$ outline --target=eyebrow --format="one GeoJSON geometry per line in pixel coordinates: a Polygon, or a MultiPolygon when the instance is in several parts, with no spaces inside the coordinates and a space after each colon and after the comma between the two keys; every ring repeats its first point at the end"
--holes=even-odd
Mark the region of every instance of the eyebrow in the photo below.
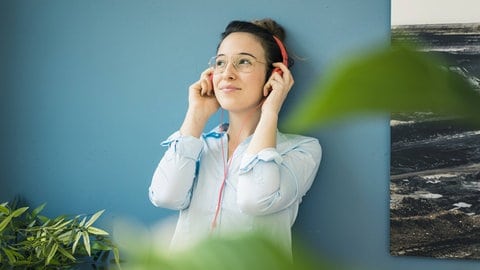
{"type": "MultiPolygon", "coordinates": [[[[252,57],[256,59],[258,58],[252,54],[246,52],[242,52],[237,54],[238,55],[247,55],[252,57]]],[[[227,56],[224,54],[219,54],[216,56],[227,56]]]]}

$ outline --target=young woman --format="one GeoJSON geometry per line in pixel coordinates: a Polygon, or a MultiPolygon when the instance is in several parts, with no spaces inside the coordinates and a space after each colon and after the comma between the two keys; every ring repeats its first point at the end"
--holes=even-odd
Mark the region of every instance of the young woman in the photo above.
{"type": "Polygon", "coordinates": [[[221,235],[259,230],[268,235],[289,253],[291,249],[291,227],[295,221],[301,200],[310,187],[316,175],[321,158],[321,148],[317,139],[298,135],[284,134],[277,129],[279,111],[294,82],[289,68],[293,63],[288,56],[282,41],[285,36],[283,28],[270,18],[253,22],[235,21],[230,22],[221,37],[216,56],[212,58],[210,66],[189,89],[189,104],[184,121],[179,130],[172,134],[163,144],[168,147],[155,172],[149,190],[150,200],[155,206],[181,210],[172,242],[172,248],[187,247],[210,235],[221,235]],[[229,123],[220,125],[209,133],[202,133],[207,120],[220,108],[228,112],[229,123]]]}

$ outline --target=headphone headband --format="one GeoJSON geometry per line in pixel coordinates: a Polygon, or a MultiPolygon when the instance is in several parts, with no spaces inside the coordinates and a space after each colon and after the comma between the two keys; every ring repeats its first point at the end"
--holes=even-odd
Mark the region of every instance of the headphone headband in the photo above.
{"type": "Polygon", "coordinates": [[[285,47],[283,43],[279,38],[274,35],[273,36],[273,37],[277,44],[280,49],[283,61],[282,59],[282,61],[287,67],[288,65],[288,55],[285,47]]]}

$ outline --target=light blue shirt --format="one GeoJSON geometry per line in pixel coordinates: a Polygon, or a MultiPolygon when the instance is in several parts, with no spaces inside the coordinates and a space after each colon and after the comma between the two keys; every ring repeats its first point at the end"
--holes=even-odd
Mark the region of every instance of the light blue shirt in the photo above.
{"type": "Polygon", "coordinates": [[[255,155],[249,155],[245,153],[252,136],[250,136],[240,144],[232,155],[224,188],[216,227],[212,231],[212,225],[224,176],[224,172],[227,154],[228,138],[225,131],[229,125],[224,124],[198,138],[191,136],[182,136],[178,130],[161,144],[168,147],[154,173],[149,191],[149,197],[154,206],[180,210],[179,216],[171,244],[172,249],[189,247],[211,234],[222,235],[260,230],[271,236],[273,240],[287,251],[291,253],[291,228],[297,216],[299,204],[314,180],[318,170],[322,154],[321,146],[316,138],[277,132],[277,147],[264,149],[255,155]]]}

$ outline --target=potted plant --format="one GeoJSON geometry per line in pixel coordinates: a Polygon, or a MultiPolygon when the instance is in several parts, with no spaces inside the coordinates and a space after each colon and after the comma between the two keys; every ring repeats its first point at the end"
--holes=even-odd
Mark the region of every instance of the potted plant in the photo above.
{"type": "Polygon", "coordinates": [[[103,213],[104,209],[91,215],[79,215],[72,217],[62,215],[54,218],[48,218],[39,214],[47,204],[43,204],[31,211],[29,207],[15,207],[6,202],[0,205],[0,265],[4,269],[21,267],[31,269],[62,269],[71,268],[76,265],[85,264],[99,265],[107,263],[111,254],[113,253],[115,262],[119,264],[119,250],[113,243],[107,231],[92,226],[103,213]]]}

